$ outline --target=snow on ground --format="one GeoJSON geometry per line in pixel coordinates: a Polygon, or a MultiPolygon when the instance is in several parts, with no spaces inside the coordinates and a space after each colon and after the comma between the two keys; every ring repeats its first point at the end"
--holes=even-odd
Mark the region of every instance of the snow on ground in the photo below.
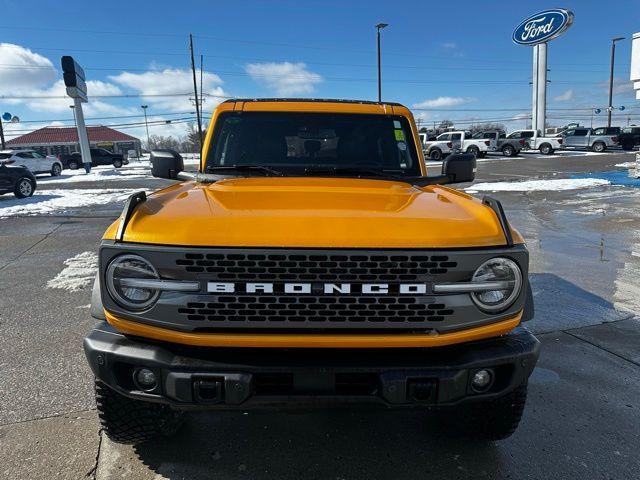
{"type": "Polygon", "coordinates": [[[559,179],[537,180],[518,182],[504,182],[480,183],[470,186],[464,190],[468,193],[474,193],[482,191],[514,191],[521,192],[544,191],[556,191],[580,189],[585,188],[608,185],[611,183],[607,180],[595,178],[577,178],[575,179],[559,179]]]}
{"type": "Polygon", "coordinates": [[[633,161],[634,162],[629,161],[631,162],[627,162],[616,164],[615,167],[626,168],[636,168],[637,164],[637,162],[633,161]]]}
{"type": "Polygon", "coordinates": [[[95,252],[86,251],[64,261],[65,268],[54,278],[47,283],[47,288],[52,288],[63,289],[74,292],[84,289],[90,286],[98,269],[98,258],[95,252]]]}
{"type": "Polygon", "coordinates": [[[37,190],[31,198],[19,199],[7,195],[0,197],[0,218],[49,214],[63,214],[72,209],[122,202],[129,196],[141,189],[53,189],[51,190],[37,190]]]}
{"type": "Polygon", "coordinates": [[[49,185],[65,183],[73,183],[116,180],[130,180],[144,178],[149,178],[151,175],[148,163],[139,163],[141,164],[130,165],[117,169],[112,166],[101,166],[92,168],[88,175],[84,169],[72,170],[64,170],[62,175],[57,177],[45,176],[38,176],[37,181],[38,185],[49,185]]]}

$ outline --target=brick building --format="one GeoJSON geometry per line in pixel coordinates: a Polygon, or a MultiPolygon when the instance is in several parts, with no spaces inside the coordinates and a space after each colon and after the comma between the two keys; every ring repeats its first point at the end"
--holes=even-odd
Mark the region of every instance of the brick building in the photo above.
{"type": "MultiPolygon", "coordinates": [[[[80,151],[76,127],[45,127],[14,138],[6,142],[6,149],[30,148],[47,155],[67,154],[80,151]]],[[[115,153],[121,153],[125,154],[130,150],[136,150],[139,154],[141,150],[141,144],[139,139],[129,135],[105,126],[89,126],[87,130],[90,146],[104,148],[115,153]]]]}

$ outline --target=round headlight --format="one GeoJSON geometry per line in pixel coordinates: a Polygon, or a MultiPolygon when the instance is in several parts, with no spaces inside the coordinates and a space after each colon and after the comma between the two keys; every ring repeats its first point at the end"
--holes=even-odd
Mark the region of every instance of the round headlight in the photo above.
{"type": "Polygon", "coordinates": [[[143,310],[151,306],[157,299],[160,293],[157,289],[144,288],[140,286],[133,286],[131,280],[160,279],[156,270],[150,262],[140,256],[127,254],[116,257],[109,265],[106,272],[106,283],[108,291],[114,300],[123,307],[132,310],[143,310]]]}
{"type": "Polygon", "coordinates": [[[476,291],[471,294],[473,301],[481,310],[492,313],[498,312],[507,308],[515,301],[519,294],[522,286],[522,274],[520,269],[514,261],[506,258],[497,257],[484,262],[475,272],[472,278],[472,282],[485,283],[490,282],[501,287],[482,291],[476,291]]]}

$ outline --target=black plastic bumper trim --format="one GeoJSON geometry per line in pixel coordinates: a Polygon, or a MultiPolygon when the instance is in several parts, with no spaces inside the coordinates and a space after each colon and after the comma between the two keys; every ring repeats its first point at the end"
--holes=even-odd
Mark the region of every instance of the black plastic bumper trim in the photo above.
{"type": "Polygon", "coordinates": [[[188,347],[153,342],[123,336],[104,321],[94,329],[84,341],[85,353],[95,376],[114,390],[131,398],[169,404],[177,408],[251,409],[288,406],[299,407],[339,404],[370,404],[389,407],[434,406],[449,406],[465,402],[497,398],[526,382],[534,368],[539,354],[539,341],[521,326],[506,336],[470,343],[445,347],[388,351],[382,350],[247,349],[188,347]],[[153,392],[139,392],[129,380],[131,369],[143,366],[160,372],[160,382],[153,392]],[[470,388],[470,374],[481,368],[492,368],[498,377],[492,388],[480,394],[470,388]],[[361,381],[374,378],[372,388],[349,389],[344,387],[345,378],[361,381]],[[262,383],[266,379],[290,380],[285,389],[282,383],[272,383],[269,390],[264,390],[262,383]],[[197,390],[202,387],[210,390],[204,393],[197,390]],[[334,387],[340,381],[342,389],[334,387]]]}

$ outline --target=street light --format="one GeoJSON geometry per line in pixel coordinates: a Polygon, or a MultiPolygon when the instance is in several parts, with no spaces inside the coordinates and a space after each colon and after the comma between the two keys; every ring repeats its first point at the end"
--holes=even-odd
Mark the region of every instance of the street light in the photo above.
{"type": "Polygon", "coordinates": [[[608,111],[608,115],[607,126],[610,127],[611,125],[612,109],[613,84],[614,80],[614,74],[615,52],[615,43],[626,38],[624,37],[616,37],[611,40],[611,51],[610,68],[609,91],[608,111]]]}
{"type": "Polygon", "coordinates": [[[147,141],[147,149],[150,150],[150,143],[148,126],[147,115],[147,111],[148,105],[141,105],[141,107],[143,110],[144,114],[146,131],[147,141]]]}
{"type": "Polygon", "coordinates": [[[377,56],[378,78],[378,102],[381,102],[381,40],[380,31],[389,25],[385,23],[380,23],[376,25],[377,35],[377,56]]]}

